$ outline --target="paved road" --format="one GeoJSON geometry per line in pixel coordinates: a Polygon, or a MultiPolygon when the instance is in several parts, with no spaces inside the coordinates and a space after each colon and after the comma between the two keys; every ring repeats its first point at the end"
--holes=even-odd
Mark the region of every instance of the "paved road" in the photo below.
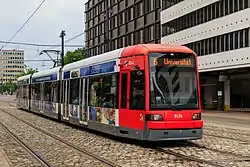
{"type": "Polygon", "coordinates": [[[237,112],[233,112],[231,113],[204,113],[202,117],[205,123],[205,125],[210,125],[220,127],[229,128],[246,130],[250,131],[250,113],[243,113],[237,112]]]}
{"type": "Polygon", "coordinates": [[[9,160],[7,156],[1,147],[0,148],[0,167],[10,167],[11,162],[9,160]]]}
{"type": "MultiPolygon", "coordinates": [[[[151,167],[160,166],[206,166],[191,161],[187,161],[165,153],[158,153],[151,149],[141,147],[137,145],[121,142],[81,130],[71,128],[60,123],[26,112],[24,112],[13,107],[8,106],[8,104],[1,101],[10,101],[14,102],[15,96],[0,96],[0,108],[16,116],[33,124],[34,126],[39,127],[64,139],[75,145],[79,146],[99,155],[109,160],[116,162],[122,166],[147,166],[151,167]]],[[[187,156],[195,157],[204,160],[211,161],[223,166],[250,166],[250,162],[241,159],[246,156],[249,161],[250,143],[250,131],[242,131],[242,129],[250,128],[248,123],[250,119],[246,115],[240,116],[236,113],[211,113],[203,113],[203,119],[205,120],[204,135],[203,140],[192,141],[191,145],[183,146],[176,145],[172,146],[167,146],[164,149],[187,156]],[[240,130],[229,129],[233,127],[240,130]]],[[[0,121],[21,138],[23,142],[27,143],[53,165],[60,166],[74,166],[83,165],[82,159],[86,160],[84,156],[64,146],[58,147],[58,143],[42,134],[5,113],[0,110],[0,121]]],[[[0,129],[0,144],[11,161],[14,165],[19,164],[19,166],[37,166],[36,162],[20,147],[6,134],[0,129]]],[[[90,165],[96,162],[88,158],[86,165],[90,165]]]]}
{"type": "Polygon", "coordinates": [[[10,96],[12,95],[1,95],[0,93],[0,101],[13,101],[14,102],[16,98],[16,96],[14,95],[10,96]]]}

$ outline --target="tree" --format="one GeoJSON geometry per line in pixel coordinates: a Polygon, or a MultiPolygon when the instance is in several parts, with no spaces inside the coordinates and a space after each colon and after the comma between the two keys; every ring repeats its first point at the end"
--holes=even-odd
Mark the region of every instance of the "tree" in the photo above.
{"type": "Polygon", "coordinates": [[[15,84],[11,81],[13,80],[9,80],[6,84],[5,87],[5,91],[10,92],[16,91],[15,90],[15,84]]]}
{"type": "Polygon", "coordinates": [[[86,57],[86,52],[85,48],[79,48],[74,51],[68,51],[64,57],[64,65],[72,63],[86,58],[87,56],[86,57]]]}
{"type": "Polygon", "coordinates": [[[38,72],[38,70],[37,69],[29,68],[27,69],[26,65],[24,70],[25,71],[23,71],[17,75],[16,74],[16,78],[18,78],[22,76],[32,74],[36,72],[38,72]]]}

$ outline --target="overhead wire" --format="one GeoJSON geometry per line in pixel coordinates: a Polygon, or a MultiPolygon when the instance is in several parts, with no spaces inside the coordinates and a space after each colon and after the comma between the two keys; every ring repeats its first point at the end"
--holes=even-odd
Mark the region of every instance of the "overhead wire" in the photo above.
{"type": "MultiPolygon", "coordinates": [[[[81,32],[83,33],[77,34],[77,35],[72,37],[64,42],[66,43],[64,44],[68,43],[73,40],[85,34],[85,32],[81,32]]],[[[56,46],[49,48],[52,49],[62,46],[60,44],[59,46],[56,46]]],[[[81,45],[78,47],[82,47],[85,45],[81,45]]],[[[67,46],[66,44],[65,47],[67,46]]]]}
{"type": "MultiPolygon", "coordinates": [[[[20,45],[32,46],[39,47],[59,47],[62,45],[54,44],[42,44],[32,43],[18,42],[14,42],[0,41],[0,43],[6,43],[20,45]]],[[[65,45],[65,47],[81,47],[82,45],[73,44],[71,45],[65,45]]]]}
{"type": "Polygon", "coordinates": [[[18,34],[24,27],[34,15],[40,8],[43,4],[44,4],[45,0],[42,0],[42,1],[39,5],[33,12],[29,17],[18,30],[8,41],[9,42],[5,43],[5,46],[4,44],[0,50],[0,54],[4,48],[17,36],[15,35],[19,35],[18,34]]]}
{"type": "Polygon", "coordinates": [[[83,35],[85,32],[83,32],[65,41],[65,43],[67,43],[83,35]]]}

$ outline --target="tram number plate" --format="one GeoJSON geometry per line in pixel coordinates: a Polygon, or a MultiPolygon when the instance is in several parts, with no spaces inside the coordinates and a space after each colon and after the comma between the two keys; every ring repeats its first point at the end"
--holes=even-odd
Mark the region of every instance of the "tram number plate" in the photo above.
{"type": "Polygon", "coordinates": [[[184,117],[183,116],[182,114],[174,114],[174,118],[176,119],[180,119],[184,117]]]}

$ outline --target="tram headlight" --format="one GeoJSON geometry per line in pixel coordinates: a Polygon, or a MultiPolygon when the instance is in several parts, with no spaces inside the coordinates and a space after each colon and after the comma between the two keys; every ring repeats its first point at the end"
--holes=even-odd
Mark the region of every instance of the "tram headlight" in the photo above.
{"type": "Polygon", "coordinates": [[[163,121],[163,119],[162,115],[158,114],[147,114],[146,117],[146,121],[163,121]]]}
{"type": "Polygon", "coordinates": [[[192,119],[195,120],[201,120],[201,113],[197,113],[193,114],[193,115],[192,119]]]}

